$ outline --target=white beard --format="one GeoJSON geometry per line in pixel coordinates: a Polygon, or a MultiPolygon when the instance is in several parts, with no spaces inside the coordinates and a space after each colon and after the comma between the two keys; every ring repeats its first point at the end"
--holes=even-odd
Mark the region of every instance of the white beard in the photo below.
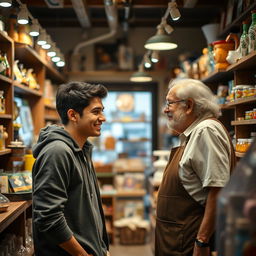
{"type": "Polygon", "coordinates": [[[171,120],[168,119],[167,124],[167,126],[169,129],[177,131],[181,125],[185,121],[186,117],[185,113],[183,111],[179,111],[179,114],[177,111],[172,117],[174,118],[171,120]]]}

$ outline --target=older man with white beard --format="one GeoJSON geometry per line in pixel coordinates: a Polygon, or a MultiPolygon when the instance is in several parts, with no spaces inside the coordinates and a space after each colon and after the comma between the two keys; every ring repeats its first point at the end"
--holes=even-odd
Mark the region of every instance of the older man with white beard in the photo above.
{"type": "Polygon", "coordinates": [[[158,194],[157,209],[155,252],[155,256],[206,256],[210,255],[210,251],[214,250],[213,245],[216,209],[216,198],[221,188],[225,186],[229,179],[231,171],[235,163],[235,156],[233,147],[228,133],[223,125],[217,119],[220,113],[220,110],[215,98],[210,89],[200,81],[191,79],[176,80],[170,84],[168,93],[166,97],[166,105],[164,111],[168,118],[168,127],[178,133],[180,138],[180,146],[172,150],[169,161],[166,167],[158,194]]]}

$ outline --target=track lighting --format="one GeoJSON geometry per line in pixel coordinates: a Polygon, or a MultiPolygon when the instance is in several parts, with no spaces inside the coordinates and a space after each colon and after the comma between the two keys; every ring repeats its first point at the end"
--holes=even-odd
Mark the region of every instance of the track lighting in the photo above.
{"type": "Polygon", "coordinates": [[[144,62],[144,66],[147,68],[151,68],[152,64],[151,65],[151,61],[149,57],[149,52],[145,53],[143,60],[144,62]]]}
{"type": "Polygon", "coordinates": [[[51,43],[51,47],[48,51],[47,54],[49,57],[53,57],[56,56],[56,46],[54,42],[51,43]]]}
{"type": "Polygon", "coordinates": [[[61,56],[60,62],[59,60],[56,64],[57,67],[64,67],[65,65],[64,57],[63,54],[59,55],[61,56]]]}
{"type": "Polygon", "coordinates": [[[40,34],[37,40],[37,44],[41,46],[45,44],[46,44],[46,33],[44,29],[41,29],[40,32],[40,34]]]}
{"type": "Polygon", "coordinates": [[[168,7],[170,10],[170,15],[172,19],[172,20],[176,21],[177,20],[181,17],[181,15],[178,8],[177,9],[177,4],[175,0],[171,0],[173,1],[168,3],[168,7]]]}
{"type": "Polygon", "coordinates": [[[42,45],[42,48],[47,50],[51,48],[51,40],[49,35],[46,35],[46,43],[42,45]]]}
{"type": "Polygon", "coordinates": [[[38,36],[39,34],[39,24],[37,19],[33,19],[32,21],[32,25],[31,25],[29,34],[34,37],[38,36]]]}
{"type": "Polygon", "coordinates": [[[17,18],[17,22],[20,24],[24,25],[29,23],[28,11],[26,5],[27,4],[22,4],[20,8],[20,11],[17,18]]]}
{"type": "Polygon", "coordinates": [[[0,6],[3,7],[7,7],[5,8],[12,6],[12,0],[0,0],[0,6]]]}
{"type": "Polygon", "coordinates": [[[172,26],[168,24],[166,18],[162,18],[161,24],[162,24],[167,34],[171,34],[173,31],[174,30],[172,26]]]}
{"type": "Polygon", "coordinates": [[[151,56],[151,60],[153,63],[157,63],[159,60],[159,51],[155,50],[153,52],[152,50],[151,56]]]}
{"type": "Polygon", "coordinates": [[[56,55],[55,56],[51,58],[53,62],[59,62],[60,60],[60,56],[59,58],[60,54],[60,53],[59,49],[56,49],[56,55]]]}

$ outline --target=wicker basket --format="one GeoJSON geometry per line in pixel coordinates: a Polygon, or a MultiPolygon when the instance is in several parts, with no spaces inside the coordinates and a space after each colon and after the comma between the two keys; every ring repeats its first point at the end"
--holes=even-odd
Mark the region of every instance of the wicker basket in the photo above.
{"type": "Polygon", "coordinates": [[[146,229],[144,228],[137,228],[134,230],[133,230],[128,227],[123,227],[121,228],[120,229],[120,244],[125,245],[136,245],[145,244],[146,236],[146,229]]]}

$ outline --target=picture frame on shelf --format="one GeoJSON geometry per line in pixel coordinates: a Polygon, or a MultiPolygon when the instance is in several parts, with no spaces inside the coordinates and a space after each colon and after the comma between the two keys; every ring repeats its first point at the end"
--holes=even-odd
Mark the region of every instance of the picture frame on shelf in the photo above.
{"type": "Polygon", "coordinates": [[[118,67],[118,63],[116,49],[118,49],[118,45],[117,43],[101,44],[103,43],[99,44],[95,44],[94,50],[95,54],[95,70],[116,70],[118,67]]]}

